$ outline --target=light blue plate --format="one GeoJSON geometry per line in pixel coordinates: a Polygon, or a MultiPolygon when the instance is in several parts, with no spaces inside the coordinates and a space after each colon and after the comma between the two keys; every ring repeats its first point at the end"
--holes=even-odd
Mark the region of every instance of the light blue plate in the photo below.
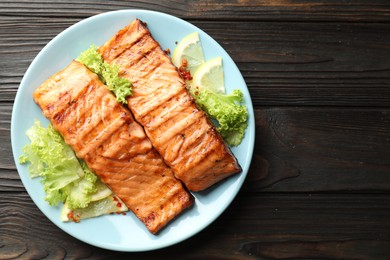
{"type": "Polygon", "coordinates": [[[11,138],[14,158],[21,179],[27,191],[36,205],[54,224],[69,234],[82,241],[98,247],[120,251],[146,251],[166,247],[180,242],[194,235],[202,230],[215,220],[229,205],[240,189],[247,174],[250,164],[254,147],[255,129],[253,107],[248,90],[241,74],[234,62],[219,44],[203,31],[187,22],[166,14],[142,10],[123,10],[96,15],[75,24],[58,35],[46,45],[33,61],[24,76],[16,96],[12,115],[11,128],[11,138]],[[220,55],[223,59],[227,92],[235,88],[240,88],[244,94],[246,104],[249,114],[249,125],[246,131],[245,137],[241,145],[232,149],[242,168],[243,172],[226,180],[203,192],[195,193],[195,206],[175,219],[157,235],[150,234],[142,223],[130,212],[126,216],[118,215],[109,215],[82,221],[78,223],[64,223],[60,221],[61,207],[50,207],[45,201],[43,187],[39,179],[31,179],[26,165],[19,165],[18,159],[22,153],[22,147],[30,142],[24,132],[34,124],[34,118],[40,121],[45,126],[49,124],[32,98],[33,91],[51,75],[64,68],[75,58],[92,44],[101,45],[114,35],[121,28],[132,22],[136,17],[147,23],[153,36],[161,45],[163,49],[168,48],[173,51],[175,47],[175,43],[191,32],[198,31],[203,45],[206,60],[220,55]]]}

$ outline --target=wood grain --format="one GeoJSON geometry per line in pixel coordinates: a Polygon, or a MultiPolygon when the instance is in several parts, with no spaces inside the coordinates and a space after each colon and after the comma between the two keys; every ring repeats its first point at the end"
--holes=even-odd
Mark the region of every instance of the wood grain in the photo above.
{"type": "Polygon", "coordinates": [[[31,2],[31,1],[8,1],[2,1],[0,8],[0,14],[10,16],[17,16],[22,12],[23,16],[58,17],[84,17],[94,15],[102,12],[119,10],[124,9],[145,9],[163,12],[187,19],[207,20],[234,20],[245,21],[249,20],[274,21],[324,21],[333,22],[346,21],[350,22],[367,21],[389,21],[390,4],[386,1],[381,0],[367,1],[362,0],[341,2],[336,0],[328,1],[315,1],[301,0],[297,1],[281,0],[239,0],[207,1],[197,0],[195,1],[161,0],[157,2],[152,2],[144,0],[138,1],[104,1],[100,0],[76,1],[58,1],[54,4],[48,0],[31,2]]]}
{"type": "Polygon", "coordinates": [[[300,107],[284,107],[282,108],[270,108],[256,109],[256,142],[253,162],[248,181],[252,187],[261,189],[269,185],[275,184],[264,190],[281,191],[306,191],[311,192],[328,191],[386,191],[390,190],[388,179],[390,172],[390,109],[377,108],[319,107],[304,108],[300,107]]]}
{"type": "Polygon", "coordinates": [[[139,1],[51,1],[13,1],[5,0],[0,3],[0,259],[236,259],[388,259],[390,255],[390,116],[390,5],[388,1],[374,0],[341,1],[331,0],[323,1],[253,0],[139,1]],[[46,218],[29,197],[16,170],[10,139],[12,105],[21,80],[29,65],[43,47],[56,35],[82,19],[104,12],[132,8],[153,10],[168,13],[184,19],[199,27],[219,42],[231,56],[244,76],[254,104],[256,127],[256,142],[251,167],[243,187],[228,209],[210,226],[188,240],[168,248],[144,253],[121,253],[93,247],[74,238],[58,228],[46,218]]]}
{"type": "Polygon", "coordinates": [[[19,194],[10,193],[0,197],[1,206],[0,211],[2,236],[0,254],[5,259],[19,256],[25,259],[40,258],[51,259],[66,258],[73,259],[77,258],[104,259],[112,257],[123,259],[130,257],[137,259],[155,259],[158,255],[162,260],[173,255],[191,259],[264,259],[311,258],[366,259],[370,258],[382,259],[390,253],[390,213],[388,209],[390,205],[390,197],[386,195],[377,195],[299,194],[243,194],[237,198],[221,217],[203,232],[175,246],[151,252],[126,254],[91,247],[67,235],[48,221],[29,199],[25,193],[19,194]],[[29,239],[32,233],[38,235],[33,239],[29,239]]]}
{"type": "MultiPolygon", "coordinates": [[[[375,106],[387,106],[390,102],[390,63],[388,42],[390,42],[390,24],[374,24],[296,23],[277,23],[251,22],[250,27],[243,23],[227,22],[198,22],[194,23],[215,38],[235,60],[245,79],[251,94],[254,105],[263,106],[375,106]]],[[[0,34],[1,55],[0,66],[3,74],[0,79],[1,101],[12,101],[15,95],[20,81],[31,62],[42,48],[59,33],[79,20],[74,18],[60,19],[37,18],[33,24],[30,18],[6,18],[2,20],[3,25],[0,34]],[[3,22],[9,19],[9,23],[3,22]],[[24,40],[26,33],[28,38],[24,40]]]]}

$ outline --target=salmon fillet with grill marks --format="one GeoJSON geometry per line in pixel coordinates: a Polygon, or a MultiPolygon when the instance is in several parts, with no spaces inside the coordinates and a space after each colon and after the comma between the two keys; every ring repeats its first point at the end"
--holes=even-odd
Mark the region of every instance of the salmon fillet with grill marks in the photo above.
{"type": "Polygon", "coordinates": [[[153,145],[172,169],[176,176],[183,181],[187,188],[193,191],[203,190],[231,175],[241,171],[239,164],[211,122],[203,111],[197,107],[194,100],[185,87],[185,83],[168,56],[154,39],[144,23],[137,19],[121,30],[98,50],[106,62],[118,65],[121,76],[130,80],[133,85],[133,95],[128,97],[128,106],[133,113],[136,120],[144,126],[145,130],[153,145]]]}
{"type": "Polygon", "coordinates": [[[70,65],[47,80],[33,93],[34,100],[41,108],[44,114],[51,122],[53,126],[73,149],[78,157],[84,159],[90,169],[98,175],[126,205],[146,226],[149,231],[155,234],[170,221],[193,203],[193,198],[174,175],[170,168],[166,165],[145,134],[143,127],[135,121],[131,113],[117,101],[115,97],[99,79],[97,75],[88,70],[85,66],[74,60],[70,65]]]}

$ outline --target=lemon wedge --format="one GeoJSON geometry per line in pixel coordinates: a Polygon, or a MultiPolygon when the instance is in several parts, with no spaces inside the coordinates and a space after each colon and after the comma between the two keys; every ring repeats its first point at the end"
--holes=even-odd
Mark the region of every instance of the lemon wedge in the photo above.
{"type": "Polygon", "coordinates": [[[187,70],[193,75],[199,66],[205,62],[202,45],[200,40],[198,32],[193,33],[189,34],[182,39],[178,44],[175,49],[172,56],[172,61],[175,66],[179,68],[183,65],[183,60],[186,60],[187,70]]]}
{"type": "Polygon", "coordinates": [[[125,204],[115,195],[113,193],[110,188],[99,179],[96,182],[97,191],[91,195],[91,201],[87,207],[71,210],[66,201],[62,208],[61,215],[61,219],[65,222],[72,221],[77,222],[82,219],[91,218],[107,214],[124,212],[128,210],[125,204]]]}
{"type": "Polygon", "coordinates": [[[113,195],[109,195],[109,196],[99,200],[90,202],[86,208],[70,210],[66,202],[62,208],[61,215],[61,220],[65,222],[73,221],[78,222],[83,219],[90,218],[112,213],[118,213],[128,211],[128,209],[125,205],[117,196],[113,195]]]}
{"type": "Polygon", "coordinates": [[[193,76],[193,81],[192,79],[191,87],[197,89],[206,89],[216,92],[214,93],[225,94],[224,73],[223,68],[222,57],[217,57],[207,61],[201,65],[199,67],[195,72],[193,76]]]}
{"type": "Polygon", "coordinates": [[[97,188],[96,192],[91,195],[91,201],[97,201],[107,197],[111,195],[112,193],[111,189],[110,189],[99,179],[97,179],[96,184],[96,188],[97,188]]]}

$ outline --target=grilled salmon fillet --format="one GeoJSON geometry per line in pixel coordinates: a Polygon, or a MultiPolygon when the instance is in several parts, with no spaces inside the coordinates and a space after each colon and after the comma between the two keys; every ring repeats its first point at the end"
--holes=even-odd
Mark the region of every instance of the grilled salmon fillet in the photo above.
{"type": "Polygon", "coordinates": [[[119,103],[114,96],[100,80],[97,75],[93,73],[81,63],[73,61],[69,66],[51,77],[35,90],[33,97],[53,126],[73,149],[78,157],[85,160],[89,168],[99,176],[126,205],[146,226],[151,233],[155,234],[170,221],[193,203],[193,198],[165,163],[160,155],[153,147],[150,141],[145,134],[143,127],[135,121],[130,111],[119,103]]]}
{"type": "Polygon", "coordinates": [[[100,53],[105,61],[111,64],[118,64],[120,76],[130,80],[133,85],[133,94],[127,98],[128,106],[133,113],[135,118],[144,128],[153,145],[159,152],[178,178],[182,180],[189,190],[194,191],[203,190],[231,175],[241,171],[239,164],[222,138],[204,112],[195,103],[177,69],[172,63],[169,56],[161,49],[159,43],[155,41],[144,23],[136,19],[99,48],[100,53]]]}

